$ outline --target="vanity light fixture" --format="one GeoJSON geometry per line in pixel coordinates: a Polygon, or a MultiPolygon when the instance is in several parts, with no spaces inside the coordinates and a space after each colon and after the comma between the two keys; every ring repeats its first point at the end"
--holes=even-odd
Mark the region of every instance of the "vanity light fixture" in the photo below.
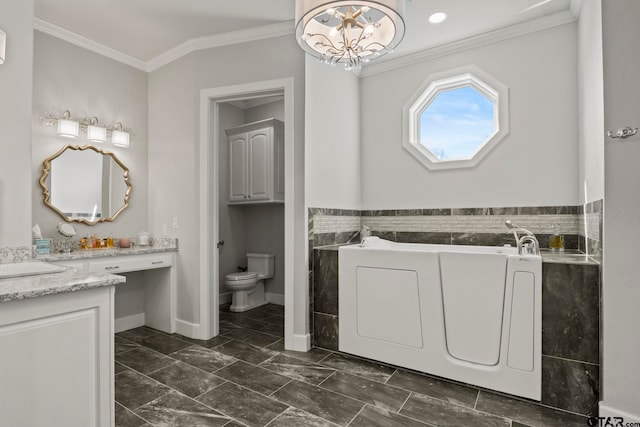
{"type": "Polygon", "coordinates": [[[345,1],[307,0],[296,0],[295,5],[296,37],[301,47],[308,53],[319,58],[321,62],[332,65],[343,64],[346,70],[359,69],[372,59],[391,52],[403,39],[405,31],[404,17],[405,11],[405,0],[388,0],[366,1],[351,0],[345,1]]]}
{"type": "Polygon", "coordinates": [[[121,123],[117,122],[112,132],[111,140],[112,144],[117,146],[124,147],[129,147],[129,142],[130,136],[129,132],[124,131],[121,123]]]}
{"type": "Polygon", "coordinates": [[[79,133],[79,122],[74,120],[70,120],[70,114],[69,110],[65,110],[63,114],[63,118],[57,119],[58,131],[58,135],[69,138],[77,138],[79,133]]]}
{"type": "Polygon", "coordinates": [[[48,113],[42,118],[46,126],[57,126],[59,136],[73,138],[77,138],[80,129],[87,132],[87,139],[92,142],[99,143],[105,143],[109,135],[111,136],[111,143],[116,146],[121,147],[129,147],[130,139],[130,132],[124,129],[122,124],[118,122],[113,126],[101,126],[97,117],[92,117],[83,121],[79,121],[72,119],[69,110],[65,110],[61,117],[48,113]]]}
{"type": "Polygon", "coordinates": [[[89,120],[89,124],[87,126],[87,140],[98,143],[102,143],[106,142],[107,135],[107,131],[106,127],[100,126],[98,125],[98,121],[97,117],[93,117],[89,120]]]}
{"type": "Polygon", "coordinates": [[[0,30],[0,64],[2,64],[5,62],[6,44],[6,35],[4,31],[0,30]]]}

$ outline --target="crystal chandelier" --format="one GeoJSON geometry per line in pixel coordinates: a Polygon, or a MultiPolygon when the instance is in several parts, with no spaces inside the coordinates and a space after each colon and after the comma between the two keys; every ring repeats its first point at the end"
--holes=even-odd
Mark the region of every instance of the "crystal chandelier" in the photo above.
{"type": "Polygon", "coordinates": [[[302,48],[325,63],[333,65],[340,63],[348,70],[361,68],[362,64],[392,51],[400,42],[404,36],[405,28],[403,19],[405,8],[404,0],[353,1],[296,0],[296,37],[302,48]]]}

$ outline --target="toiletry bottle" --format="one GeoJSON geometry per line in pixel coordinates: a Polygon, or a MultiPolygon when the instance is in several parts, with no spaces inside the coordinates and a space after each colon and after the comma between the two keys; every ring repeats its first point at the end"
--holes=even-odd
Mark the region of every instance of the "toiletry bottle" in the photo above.
{"type": "Polygon", "coordinates": [[[553,229],[553,233],[549,239],[549,247],[552,252],[564,252],[564,236],[561,235],[559,231],[559,225],[554,223],[553,229]]]}

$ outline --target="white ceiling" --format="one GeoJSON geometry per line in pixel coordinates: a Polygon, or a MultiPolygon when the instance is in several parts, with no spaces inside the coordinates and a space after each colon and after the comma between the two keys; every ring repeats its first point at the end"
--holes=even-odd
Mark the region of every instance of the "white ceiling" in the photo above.
{"type": "MultiPolygon", "coordinates": [[[[290,21],[293,30],[294,0],[35,0],[35,17],[125,54],[142,62],[147,62],[192,39],[223,34],[235,31],[290,21]]],[[[388,55],[388,59],[421,50],[432,48],[525,22],[568,11],[573,0],[407,0],[406,37],[393,55],[388,55]],[[449,18],[443,23],[435,25],[428,23],[427,17],[435,11],[445,11],[449,18]]]]}

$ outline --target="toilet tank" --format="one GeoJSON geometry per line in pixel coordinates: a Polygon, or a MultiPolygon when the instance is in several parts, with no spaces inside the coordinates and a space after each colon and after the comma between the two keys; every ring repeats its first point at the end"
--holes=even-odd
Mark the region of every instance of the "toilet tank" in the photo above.
{"type": "Polygon", "coordinates": [[[257,272],[260,278],[269,278],[273,277],[274,273],[274,266],[275,254],[269,253],[247,253],[248,271],[253,272],[257,272]]]}

